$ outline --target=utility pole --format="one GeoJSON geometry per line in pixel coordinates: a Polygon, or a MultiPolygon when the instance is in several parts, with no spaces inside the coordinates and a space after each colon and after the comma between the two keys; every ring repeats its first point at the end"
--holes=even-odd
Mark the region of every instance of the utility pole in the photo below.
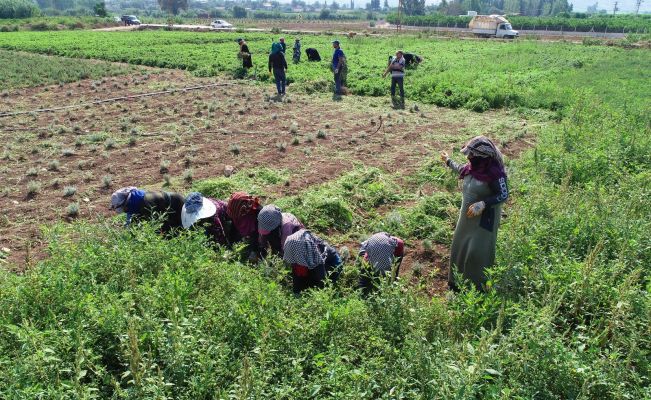
{"type": "Polygon", "coordinates": [[[636,9],[635,14],[637,15],[639,14],[639,10],[642,2],[644,1],[642,0],[637,0],[636,3],[636,9]]]}
{"type": "Polygon", "coordinates": [[[398,15],[397,19],[396,28],[397,32],[399,32],[402,30],[401,21],[402,14],[402,10],[404,6],[403,4],[403,0],[399,0],[398,7],[398,15]]]}
{"type": "Polygon", "coordinates": [[[614,16],[619,9],[618,8],[618,1],[615,1],[613,10],[613,14],[614,16]]]}

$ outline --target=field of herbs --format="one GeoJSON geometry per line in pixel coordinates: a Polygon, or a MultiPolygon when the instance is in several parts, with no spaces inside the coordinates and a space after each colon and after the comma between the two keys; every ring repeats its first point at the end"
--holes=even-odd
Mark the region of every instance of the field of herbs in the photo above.
{"type": "MultiPolygon", "coordinates": [[[[329,64],[332,52],[331,41],[336,38],[341,40],[349,65],[348,87],[355,95],[386,96],[388,82],[380,77],[389,57],[398,49],[419,54],[426,60],[417,68],[409,71],[406,80],[408,98],[415,101],[451,108],[465,107],[477,111],[505,107],[545,108],[555,110],[574,103],[575,89],[591,90],[592,86],[578,87],[571,82],[588,79],[597,71],[612,70],[616,73],[630,73],[638,75],[635,79],[648,78],[651,55],[647,50],[629,50],[615,47],[595,46],[579,46],[569,43],[553,43],[521,40],[514,42],[434,39],[425,36],[361,37],[349,39],[325,35],[303,37],[302,48],[315,47],[324,61],[318,63],[302,62],[298,65],[290,64],[288,79],[303,91],[329,92],[332,79],[329,64]],[[627,64],[621,69],[611,69],[610,65],[624,58],[627,64]]],[[[191,71],[198,76],[232,75],[238,77],[245,75],[236,56],[238,49],[235,39],[244,35],[253,54],[254,68],[250,74],[263,81],[268,81],[267,57],[271,42],[279,36],[266,33],[198,33],[158,31],[114,32],[10,32],[0,36],[0,48],[79,58],[90,58],[165,68],[176,68],[191,71]]],[[[610,86],[606,80],[593,82],[598,88],[610,86]]],[[[290,48],[294,37],[287,35],[290,48]]],[[[648,87],[637,89],[649,93],[648,87]]]]}
{"type": "MultiPolygon", "coordinates": [[[[364,38],[343,42],[351,63],[351,88],[359,94],[380,95],[386,90],[376,73],[393,47],[433,52],[413,74],[409,110],[382,110],[389,102],[350,96],[328,109],[329,96],[310,91],[321,78],[327,91],[327,64],[300,64],[293,79],[301,94],[291,94],[291,102],[273,103],[257,92],[261,86],[244,81],[221,92],[231,97],[219,104],[204,94],[183,93],[176,104],[135,102],[80,111],[55,120],[57,124],[73,123],[80,128],[48,128],[47,121],[31,115],[4,123],[3,128],[46,129],[39,135],[19,130],[17,142],[9,134],[0,166],[8,175],[23,162],[49,157],[56,140],[70,140],[78,161],[103,163],[148,148],[157,153],[164,136],[148,138],[142,132],[170,130],[170,147],[191,150],[177,161],[198,168],[204,137],[215,164],[230,160],[223,153],[246,160],[272,160],[267,164],[241,170],[230,178],[188,179],[185,186],[220,198],[235,190],[250,190],[297,214],[306,224],[349,250],[341,284],[294,298],[288,283],[288,270],[278,258],[252,265],[241,261],[240,249],[215,250],[195,231],[168,240],[155,233],[155,224],[124,230],[122,218],[83,218],[73,223],[47,223],[48,256],[20,274],[0,269],[0,398],[225,399],[640,399],[651,398],[651,219],[651,132],[648,51],[557,43],[436,41],[408,36],[383,40],[364,38]],[[487,294],[466,287],[459,293],[430,294],[422,289],[434,277],[412,270],[395,283],[386,282],[376,294],[364,299],[356,289],[355,245],[364,235],[383,228],[407,238],[407,248],[448,245],[460,200],[456,179],[437,162],[436,148],[457,149],[465,139],[479,132],[487,132],[505,146],[525,143],[530,147],[508,152],[511,196],[498,240],[497,265],[491,269],[487,294]],[[443,105],[473,109],[467,101],[483,101],[500,110],[481,113],[432,107],[442,84],[449,89],[468,97],[466,102],[443,105]],[[342,165],[326,182],[300,181],[306,170],[342,165]],[[371,118],[374,127],[381,115],[390,127],[373,138],[358,121],[371,118]],[[104,125],[116,125],[116,132],[104,132],[104,150],[86,140],[104,125]],[[33,154],[19,146],[37,139],[52,144],[33,154]],[[280,125],[277,118],[291,112],[295,122],[280,125]],[[512,100],[494,100],[505,89],[512,100]],[[234,134],[213,130],[220,123],[234,134]],[[367,161],[348,168],[355,157],[367,161]],[[219,132],[218,146],[209,132],[219,132]],[[350,119],[334,120],[338,112],[350,119]]],[[[11,33],[0,36],[1,48],[187,69],[200,75],[237,73],[232,36],[143,31],[112,36],[94,32],[75,42],[66,31],[53,34],[11,33]]],[[[58,91],[77,91],[86,98],[107,96],[112,89],[143,91],[158,89],[178,78],[173,73],[151,71],[151,75],[110,78],[50,89],[42,98],[55,103],[58,91]]],[[[10,87],[4,98],[26,108],[38,88],[19,91],[10,87]]],[[[305,37],[327,55],[330,36],[305,37]]],[[[270,35],[251,36],[251,47],[263,47],[270,35]]]]}

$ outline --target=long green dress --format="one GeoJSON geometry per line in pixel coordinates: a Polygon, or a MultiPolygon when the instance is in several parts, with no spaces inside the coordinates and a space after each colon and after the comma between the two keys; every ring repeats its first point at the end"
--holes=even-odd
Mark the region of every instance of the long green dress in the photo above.
{"type": "MultiPolygon", "coordinates": [[[[494,182],[481,182],[469,174],[463,178],[462,189],[463,200],[452,243],[448,281],[451,287],[456,287],[454,280],[454,269],[458,270],[464,277],[474,283],[477,288],[481,290],[486,281],[484,269],[494,264],[498,228],[499,228],[502,204],[508,196],[508,190],[506,184],[506,177],[494,182]],[[480,201],[486,201],[486,207],[480,216],[469,218],[466,213],[470,205],[480,201]]],[[[458,173],[463,166],[450,161],[449,166],[458,173]]]]}

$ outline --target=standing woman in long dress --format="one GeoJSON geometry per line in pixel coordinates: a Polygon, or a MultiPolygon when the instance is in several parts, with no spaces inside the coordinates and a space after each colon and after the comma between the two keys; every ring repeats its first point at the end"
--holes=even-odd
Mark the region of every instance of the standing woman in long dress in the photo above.
{"type": "Polygon", "coordinates": [[[458,271],[464,278],[470,280],[479,290],[483,290],[486,283],[485,269],[494,265],[497,235],[501,215],[502,205],[508,198],[507,178],[504,167],[503,156],[491,140],[484,136],[477,136],[468,142],[460,151],[467,156],[468,162],[462,165],[451,160],[446,152],[441,152],[441,158],[447,166],[457,173],[462,181],[462,190],[463,200],[452,243],[450,261],[450,269],[448,280],[449,287],[454,290],[459,288],[454,279],[454,270],[458,271]]]}

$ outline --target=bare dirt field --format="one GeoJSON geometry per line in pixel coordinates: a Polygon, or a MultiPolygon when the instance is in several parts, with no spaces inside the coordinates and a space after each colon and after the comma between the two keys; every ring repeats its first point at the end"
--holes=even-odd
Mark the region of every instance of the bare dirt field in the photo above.
{"type": "MultiPolygon", "coordinates": [[[[0,219],[0,246],[10,250],[8,260],[13,269],[22,270],[46,254],[40,227],[69,219],[68,207],[72,202],[79,205],[78,219],[89,219],[110,214],[107,206],[111,192],[119,187],[131,185],[153,189],[188,191],[193,181],[221,175],[225,165],[233,165],[237,171],[261,166],[290,171],[288,181],[267,189],[269,199],[298,194],[307,187],[333,180],[356,165],[374,166],[398,177],[412,175],[443,148],[449,150],[478,133],[491,133],[500,139],[507,152],[513,156],[528,144],[534,126],[514,113],[500,112],[475,113],[465,110],[452,110],[408,103],[406,109],[392,109],[388,98],[362,98],[349,95],[337,102],[328,95],[291,94],[281,101],[273,96],[274,89],[246,81],[226,81],[193,77],[181,71],[151,69],[143,73],[66,84],[9,91],[0,106],[1,113],[83,104],[79,107],[56,112],[35,112],[0,118],[0,139],[4,146],[0,162],[0,184],[4,205],[0,219]],[[85,104],[101,99],[169,90],[180,89],[166,94],[98,104],[85,104]],[[222,85],[193,91],[181,88],[217,84],[222,85]]],[[[407,273],[414,261],[425,264],[438,277],[433,290],[443,289],[447,249],[443,245],[426,252],[418,242],[412,245],[401,272],[407,273]]]]}

